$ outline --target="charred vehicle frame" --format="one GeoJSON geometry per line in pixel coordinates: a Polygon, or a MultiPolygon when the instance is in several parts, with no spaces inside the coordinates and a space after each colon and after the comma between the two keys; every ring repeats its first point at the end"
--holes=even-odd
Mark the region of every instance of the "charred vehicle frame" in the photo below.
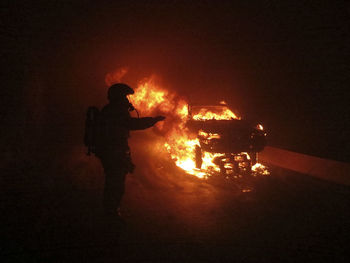
{"type": "Polygon", "coordinates": [[[203,161],[203,152],[218,153],[213,162],[220,168],[220,174],[227,176],[231,174],[250,174],[253,166],[257,163],[258,153],[262,151],[266,144],[266,133],[260,124],[254,125],[244,120],[238,118],[214,119],[215,118],[201,119],[195,118],[195,111],[208,111],[213,112],[218,111],[229,110],[226,104],[207,105],[193,104],[188,104],[188,119],[186,124],[190,131],[197,134],[199,142],[195,149],[195,160],[197,169],[201,169],[203,161]]]}

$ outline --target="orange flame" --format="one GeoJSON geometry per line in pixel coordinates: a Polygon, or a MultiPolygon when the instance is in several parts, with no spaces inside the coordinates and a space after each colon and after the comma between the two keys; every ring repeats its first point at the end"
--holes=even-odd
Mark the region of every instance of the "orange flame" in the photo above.
{"type": "MultiPolygon", "coordinates": [[[[180,97],[175,93],[161,87],[157,84],[153,76],[140,82],[134,93],[130,98],[131,103],[139,110],[141,115],[150,115],[161,114],[167,117],[164,123],[160,123],[156,128],[162,133],[166,141],[164,145],[176,165],[188,173],[201,178],[206,178],[211,174],[220,172],[220,169],[214,160],[218,157],[221,157],[225,154],[215,153],[203,152],[201,169],[196,169],[195,154],[195,150],[200,144],[196,134],[191,133],[185,124],[188,119],[188,104],[186,100],[180,97]]],[[[215,119],[219,120],[240,119],[230,110],[226,108],[220,111],[202,110],[191,117],[195,120],[204,120],[215,119]]],[[[220,138],[220,134],[210,134],[200,131],[198,135],[203,136],[208,140],[220,138]]],[[[261,166],[255,166],[254,171],[263,172],[267,169],[261,166]]],[[[247,155],[249,159],[248,153],[242,153],[247,155]]]]}
{"type": "Polygon", "coordinates": [[[222,109],[218,112],[214,112],[208,109],[201,109],[200,112],[193,116],[193,119],[196,120],[209,120],[213,119],[218,120],[222,120],[239,119],[232,111],[227,108],[226,109],[222,109]]]}

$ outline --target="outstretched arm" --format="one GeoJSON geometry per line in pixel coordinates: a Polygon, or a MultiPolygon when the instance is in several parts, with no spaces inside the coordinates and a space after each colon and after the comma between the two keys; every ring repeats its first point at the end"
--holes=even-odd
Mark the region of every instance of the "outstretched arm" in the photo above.
{"type": "Polygon", "coordinates": [[[131,118],[129,119],[128,128],[131,130],[141,130],[149,128],[153,126],[159,121],[161,121],[165,119],[165,117],[163,116],[158,116],[156,117],[151,117],[135,118],[131,118]]]}

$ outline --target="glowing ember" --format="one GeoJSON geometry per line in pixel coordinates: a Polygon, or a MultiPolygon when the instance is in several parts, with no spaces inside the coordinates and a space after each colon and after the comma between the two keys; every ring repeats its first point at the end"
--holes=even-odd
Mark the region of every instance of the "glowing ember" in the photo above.
{"type": "Polygon", "coordinates": [[[256,163],[252,168],[252,171],[259,174],[266,175],[270,175],[270,173],[266,167],[267,166],[265,166],[260,163],[256,163]]]}
{"type": "Polygon", "coordinates": [[[258,124],[257,127],[259,130],[264,130],[263,126],[260,124],[258,124]]]}
{"type": "MultiPolygon", "coordinates": [[[[225,158],[223,153],[219,153],[201,152],[202,161],[200,168],[196,168],[196,150],[200,145],[199,140],[196,136],[201,136],[207,140],[215,140],[220,138],[220,135],[215,133],[208,133],[202,130],[197,134],[192,132],[187,128],[186,123],[188,120],[189,111],[188,104],[185,99],[181,98],[176,94],[157,85],[153,77],[140,82],[133,95],[129,98],[132,103],[139,111],[142,116],[159,114],[167,116],[166,120],[162,125],[158,124],[156,128],[160,134],[164,135],[166,142],[164,145],[177,166],[184,170],[188,173],[196,176],[199,178],[206,178],[211,175],[220,172],[220,168],[215,161],[218,158],[225,158]]],[[[203,109],[198,112],[192,112],[192,120],[222,120],[241,119],[236,115],[227,107],[225,102],[220,102],[221,107],[213,109],[203,109]]],[[[258,163],[251,170],[256,173],[268,174],[268,170],[262,165],[258,163]]],[[[240,156],[246,155],[246,159],[250,161],[250,157],[248,153],[241,153],[240,156]]],[[[227,163],[224,169],[233,169],[232,165],[227,163]]]]}

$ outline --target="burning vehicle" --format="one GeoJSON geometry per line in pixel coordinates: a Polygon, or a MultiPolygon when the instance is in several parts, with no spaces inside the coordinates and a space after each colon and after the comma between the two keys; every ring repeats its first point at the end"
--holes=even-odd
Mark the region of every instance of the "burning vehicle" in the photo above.
{"type": "Polygon", "coordinates": [[[250,124],[233,113],[225,103],[214,105],[199,105],[189,104],[187,99],[167,89],[158,85],[153,77],[141,80],[133,95],[129,99],[142,116],[155,114],[167,116],[167,120],[163,123],[156,125],[153,129],[156,134],[160,136],[156,145],[161,145],[159,150],[157,146],[153,149],[163,153],[163,149],[168,153],[161,155],[170,159],[181,169],[186,173],[201,179],[205,179],[217,175],[223,175],[227,178],[237,178],[244,174],[261,175],[269,175],[268,169],[262,164],[257,162],[257,154],[263,150],[266,143],[266,133],[260,124],[256,126],[250,124]]]}
{"type": "Polygon", "coordinates": [[[186,125],[191,133],[197,133],[198,143],[195,147],[195,164],[197,169],[202,169],[203,162],[205,157],[205,153],[209,153],[214,156],[212,162],[216,164],[221,175],[226,176],[233,174],[250,174],[252,169],[257,163],[257,159],[258,153],[262,151],[266,144],[266,133],[263,129],[262,125],[259,124],[255,126],[250,124],[246,121],[239,118],[230,110],[224,102],[216,105],[202,105],[188,104],[188,118],[186,125]]]}

